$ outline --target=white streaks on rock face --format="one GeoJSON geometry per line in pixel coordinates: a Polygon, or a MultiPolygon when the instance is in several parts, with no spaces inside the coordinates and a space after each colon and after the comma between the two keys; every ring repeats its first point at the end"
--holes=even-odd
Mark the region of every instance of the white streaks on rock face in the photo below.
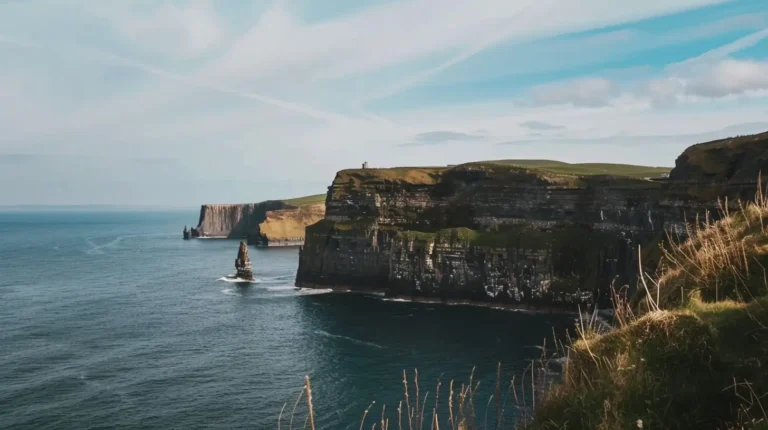
{"type": "Polygon", "coordinates": [[[654,230],[654,224],[651,211],[650,208],[647,212],[647,215],[651,230],[654,230]]]}

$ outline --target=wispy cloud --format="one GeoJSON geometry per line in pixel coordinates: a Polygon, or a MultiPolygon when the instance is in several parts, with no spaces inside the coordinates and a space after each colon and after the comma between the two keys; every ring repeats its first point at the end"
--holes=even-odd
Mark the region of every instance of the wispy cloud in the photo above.
{"type": "Polygon", "coordinates": [[[322,120],[335,121],[347,119],[344,115],[299,103],[287,101],[252,92],[238,90],[194,77],[189,77],[160,68],[149,64],[112,53],[86,49],[77,47],[16,40],[0,34],[0,42],[20,47],[38,49],[43,49],[49,52],[61,55],[77,55],[89,60],[116,64],[141,71],[148,74],[183,83],[196,88],[208,90],[237,97],[254,100],[322,120]]]}
{"type": "Polygon", "coordinates": [[[768,122],[752,122],[732,125],[718,130],[696,133],[687,133],[663,135],[639,134],[617,134],[609,136],[602,136],[575,138],[552,138],[542,137],[538,139],[520,139],[500,142],[499,145],[519,145],[540,144],[544,142],[551,144],[566,145],[574,145],[587,144],[594,145],[629,146],[646,145],[659,146],[675,144],[684,146],[740,135],[768,132],[768,122]]]}
{"type": "Polygon", "coordinates": [[[120,7],[114,7],[104,10],[104,15],[115,23],[115,27],[124,38],[131,42],[139,44],[147,50],[167,55],[197,56],[213,48],[222,41],[224,29],[212,2],[208,0],[194,0],[186,4],[164,4],[141,15],[133,15],[126,13],[117,15],[115,9],[118,11],[125,10],[120,7]]]}
{"type": "Polygon", "coordinates": [[[536,86],[530,90],[530,103],[534,106],[556,105],[561,104],[568,104],[579,107],[599,107],[607,105],[620,94],[620,89],[613,81],[602,78],[584,78],[571,81],[536,86]]]}
{"type": "Polygon", "coordinates": [[[533,120],[523,121],[525,122],[520,123],[520,126],[532,130],[561,130],[566,128],[561,125],[552,124],[546,122],[533,120]]]}
{"type": "Polygon", "coordinates": [[[483,135],[477,134],[471,134],[460,132],[442,130],[440,131],[431,131],[417,134],[412,141],[401,145],[402,146],[427,145],[431,145],[447,143],[479,141],[486,139],[483,135]]]}

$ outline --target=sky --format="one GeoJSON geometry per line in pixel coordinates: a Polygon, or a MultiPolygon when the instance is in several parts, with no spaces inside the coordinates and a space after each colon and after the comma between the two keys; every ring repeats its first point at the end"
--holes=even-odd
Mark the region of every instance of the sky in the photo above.
{"type": "Polygon", "coordinates": [[[554,159],[569,162],[609,162],[669,166],[688,145],[719,138],[768,130],[768,3],[764,0],[311,0],[125,0],[120,2],[84,0],[0,0],[0,205],[106,205],[194,206],[204,203],[240,203],[324,193],[338,170],[358,167],[367,160],[371,167],[442,165],[489,159],[554,159]]]}

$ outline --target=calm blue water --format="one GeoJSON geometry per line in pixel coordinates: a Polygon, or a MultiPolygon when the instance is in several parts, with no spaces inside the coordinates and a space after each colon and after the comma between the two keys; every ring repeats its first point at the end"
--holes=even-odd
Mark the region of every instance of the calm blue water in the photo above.
{"type": "MultiPolygon", "coordinates": [[[[402,369],[420,368],[421,392],[433,391],[437,377],[443,373],[443,391],[451,377],[466,381],[472,366],[477,366],[483,400],[491,393],[497,361],[502,361],[505,378],[520,377],[531,359],[539,357],[542,340],[572,324],[572,317],[515,313],[478,308],[389,302],[374,298],[334,294],[305,295],[292,289],[297,258],[297,249],[250,250],[258,283],[243,289],[218,279],[233,272],[238,242],[214,240],[181,241],[181,228],[197,219],[197,211],[168,213],[0,213],[0,428],[23,429],[169,428],[274,429],[281,409],[285,403],[288,416],[306,375],[311,376],[318,429],[358,429],[363,410],[374,400],[394,411],[402,397],[402,369]]],[[[301,403],[294,427],[303,426],[305,406],[301,403]]],[[[372,415],[380,417],[380,408],[374,407],[372,415]]]]}

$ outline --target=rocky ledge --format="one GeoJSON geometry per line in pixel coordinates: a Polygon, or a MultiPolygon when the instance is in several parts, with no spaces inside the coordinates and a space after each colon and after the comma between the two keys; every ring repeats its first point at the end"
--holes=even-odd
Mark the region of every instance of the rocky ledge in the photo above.
{"type": "Polygon", "coordinates": [[[471,163],[450,167],[343,170],[337,174],[327,193],[325,218],[307,227],[296,279],[298,287],[339,287],[355,291],[382,290],[396,296],[467,300],[538,306],[608,303],[610,285],[634,285],[638,274],[638,252],[643,252],[642,260],[650,265],[658,256],[658,244],[668,232],[685,235],[685,224],[706,210],[715,211],[718,195],[736,196],[755,191],[757,169],[766,165],[765,136],[699,144],[684,153],[667,179],[668,169],[603,164],[569,165],[564,163],[517,160],[471,163]],[[711,167],[708,161],[712,157],[729,170],[711,181],[690,173],[711,167]],[[722,160],[722,152],[704,156],[713,147],[727,148],[730,159],[722,160]]]}

